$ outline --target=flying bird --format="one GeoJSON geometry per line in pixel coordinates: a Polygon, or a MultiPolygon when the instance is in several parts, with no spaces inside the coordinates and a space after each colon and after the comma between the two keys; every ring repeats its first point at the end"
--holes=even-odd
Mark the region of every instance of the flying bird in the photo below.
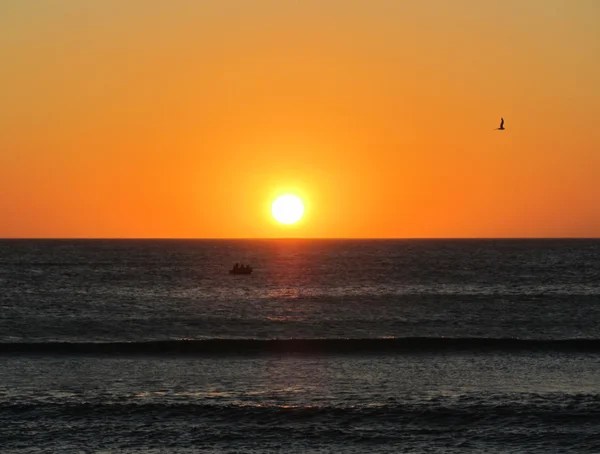
{"type": "Polygon", "coordinates": [[[505,130],[504,125],[504,120],[502,117],[501,120],[500,127],[498,128],[495,129],[497,130],[505,130]]]}

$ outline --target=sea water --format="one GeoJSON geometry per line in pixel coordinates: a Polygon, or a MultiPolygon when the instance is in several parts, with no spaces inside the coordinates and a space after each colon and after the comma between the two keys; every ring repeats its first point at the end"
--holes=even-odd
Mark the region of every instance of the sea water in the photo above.
{"type": "Polygon", "coordinates": [[[0,242],[0,451],[4,453],[60,452],[169,453],[203,452],[482,452],[495,453],[600,452],[600,240],[5,240],[0,242]],[[251,275],[231,275],[227,272],[237,261],[254,267],[251,275]]]}

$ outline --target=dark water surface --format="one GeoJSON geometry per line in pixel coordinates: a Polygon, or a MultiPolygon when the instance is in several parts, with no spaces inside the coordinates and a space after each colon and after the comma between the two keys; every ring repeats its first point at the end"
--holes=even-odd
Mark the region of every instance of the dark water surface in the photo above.
{"type": "Polygon", "coordinates": [[[329,241],[325,240],[217,241],[30,241],[0,241],[0,451],[10,453],[57,452],[426,452],[600,452],[600,240],[479,240],[329,241]],[[232,276],[226,272],[236,261],[252,264],[254,271],[250,276],[232,276]]]}

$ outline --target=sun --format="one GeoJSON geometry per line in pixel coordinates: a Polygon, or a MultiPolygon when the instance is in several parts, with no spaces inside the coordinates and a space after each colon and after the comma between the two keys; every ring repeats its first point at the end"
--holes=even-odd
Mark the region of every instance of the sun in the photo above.
{"type": "Polygon", "coordinates": [[[295,195],[287,194],[279,197],[272,203],[271,211],[274,218],[279,222],[283,224],[292,224],[298,222],[302,217],[304,213],[304,206],[300,198],[295,195]]]}

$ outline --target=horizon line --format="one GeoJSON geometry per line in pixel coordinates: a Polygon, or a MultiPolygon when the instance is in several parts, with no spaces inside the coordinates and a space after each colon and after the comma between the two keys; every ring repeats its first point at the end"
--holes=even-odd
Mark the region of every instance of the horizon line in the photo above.
{"type": "Polygon", "coordinates": [[[92,241],[97,240],[113,240],[117,241],[138,240],[146,240],[151,241],[155,240],[168,241],[188,241],[192,240],[203,241],[223,241],[242,240],[246,241],[250,240],[254,241],[261,240],[358,240],[383,241],[406,240],[600,240],[600,236],[583,236],[573,237],[569,236],[561,237],[545,237],[525,236],[523,237],[0,237],[0,241],[21,240],[88,240],[92,241]]]}

